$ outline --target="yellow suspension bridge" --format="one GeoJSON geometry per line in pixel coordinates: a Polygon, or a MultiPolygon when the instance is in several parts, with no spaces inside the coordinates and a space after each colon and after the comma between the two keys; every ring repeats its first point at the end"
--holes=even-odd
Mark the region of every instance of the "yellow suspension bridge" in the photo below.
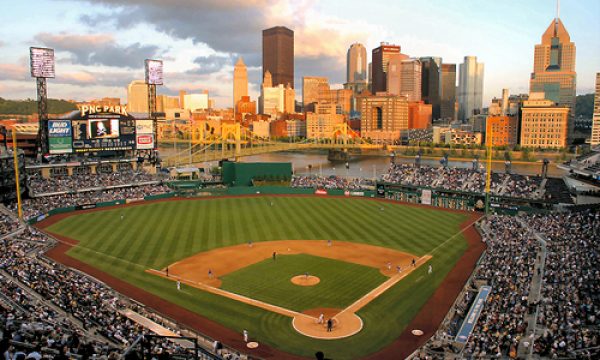
{"type": "Polygon", "coordinates": [[[261,137],[238,124],[232,124],[222,123],[220,134],[215,134],[210,128],[203,126],[195,126],[188,129],[184,132],[179,132],[180,138],[176,132],[171,132],[163,134],[160,139],[160,144],[189,144],[188,148],[178,151],[163,159],[163,165],[171,167],[227,159],[232,159],[271,152],[296,150],[319,149],[326,149],[344,151],[351,149],[382,149],[384,145],[369,144],[363,139],[345,123],[334,126],[333,131],[325,133],[318,137],[295,142],[291,141],[287,142],[273,140],[269,138],[261,137]]]}

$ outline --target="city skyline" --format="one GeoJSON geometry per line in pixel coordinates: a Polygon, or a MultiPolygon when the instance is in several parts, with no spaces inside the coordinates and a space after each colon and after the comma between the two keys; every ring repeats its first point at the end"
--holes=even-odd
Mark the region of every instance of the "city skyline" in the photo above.
{"type": "MultiPolygon", "coordinates": [[[[126,88],[131,80],[143,79],[143,59],[151,56],[165,60],[165,86],[159,87],[159,93],[176,95],[180,89],[196,92],[207,89],[220,107],[231,107],[233,85],[233,66],[239,54],[248,64],[249,94],[255,101],[259,92],[262,72],[261,36],[264,29],[280,25],[289,27],[295,34],[295,82],[300,85],[302,76],[327,76],[333,88],[340,88],[346,77],[346,55],[349,47],[356,42],[364,44],[370,61],[370,52],[383,41],[402,46],[402,52],[414,57],[431,56],[442,57],[444,63],[459,64],[464,56],[473,55],[486,64],[483,105],[487,107],[491,98],[500,96],[502,88],[509,88],[513,94],[528,93],[529,75],[533,69],[533,48],[554,16],[555,2],[538,0],[522,4],[512,1],[497,5],[469,6],[470,2],[452,2],[430,1],[417,7],[406,1],[388,5],[390,9],[376,17],[373,9],[361,7],[351,0],[340,7],[332,3],[294,2],[277,2],[274,6],[266,7],[259,3],[246,4],[241,2],[165,5],[157,1],[137,1],[104,0],[94,3],[83,1],[36,1],[36,11],[31,13],[29,4],[10,4],[0,18],[6,26],[1,30],[0,97],[12,99],[35,97],[35,82],[29,77],[28,46],[50,46],[57,50],[57,78],[49,81],[49,97],[83,100],[115,95],[126,101],[126,88]],[[236,27],[227,27],[225,22],[213,20],[210,24],[202,24],[196,17],[200,12],[217,17],[227,14],[240,21],[236,27]],[[402,22],[392,21],[394,14],[401,16],[409,11],[420,16],[408,16],[402,22]],[[503,49],[497,49],[492,35],[503,39],[503,49]],[[499,12],[512,10],[511,16],[496,17],[499,12]],[[513,62],[506,49],[513,51],[519,59],[513,62]],[[255,20],[245,19],[251,14],[261,14],[255,20]],[[515,4],[522,8],[523,12],[514,12],[515,4]],[[489,22],[490,10],[497,22],[489,22]],[[426,27],[432,20],[440,26],[426,27]],[[477,27],[476,33],[469,24],[477,27]]],[[[593,39],[599,27],[593,16],[600,12],[600,4],[592,1],[563,1],[560,16],[577,46],[577,94],[590,93],[594,91],[595,74],[600,67],[600,45],[593,39]]],[[[302,94],[296,91],[297,100],[302,94]]]]}

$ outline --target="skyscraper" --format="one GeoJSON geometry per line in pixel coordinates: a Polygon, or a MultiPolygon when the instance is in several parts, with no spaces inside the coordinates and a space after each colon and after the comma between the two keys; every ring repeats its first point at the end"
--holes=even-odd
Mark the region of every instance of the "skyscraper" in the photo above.
{"type": "Polygon", "coordinates": [[[397,53],[399,54],[391,54],[388,58],[387,66],[387,70],[385,74],[386,78],[386,91],[390,94],[397,95],[401,95],[402,71],[402,62],[407,59],[408,59],[408,55],[397,53]]]}
{"type": "Polygon", "coordinates": [[[303,105],[305,111],[313,111],[310,104],[316,103],[320,101],[325,101],[328,94],[329,88],[328,78],[326,77],[305,76],[301,79],[303,79],[303,89],[302,87],[303,105]]]}
{"type": "Polygon", "coordinates": [[[401,54],[395,54],[390,57],[388,64],[387,79],[387,91],[389,94],[406,96],[408,101],[421,101],[421,62],[417,59],[409,59],[407,55],[401,54]]]}
{"type": "Polygon", "coordinates": [[[349,47],[347,54],[347,83],[365,83],[368,81],[367,76],[367,55],[365,47],[359,43],[354,43],[349,47]]]}
{"type": "Polygon", "coordinates": [[[400,95],[406,96],[409,102],[421,101],[422,85],[422,65],[419,59],[413,59],[407,59],[402,61],[401,66],[401,80],[400,95]]]}
{"type": "Polygon", "coordinates": [[[288,83],[293,89],[294,85],[294,32],[286,27],[280,26],[275,27],[263,30],[262,46],[263,52],[263,78],[267,70],[272,74],[273,87],[281,84],[285,87],[288,83]]]}
{"type": "Polygon", "coordinates": [[[556,17],[546,30],[542,36],[541,43],[535,46],[534,60],[534,69],[531,75],[530,86],[530,94],[534,92],[544,92],[546,99],[551,100],[560,106],[564,106],[573,110],[569,116],[568,129],[568,142],[571,143],[573,139],[574,121],[574,114],[576,95],[576,74],[575,69],[576,51],[575,44],[570,41],[570,37],[568,33],[560,19],[556,17]]]}
{"type": "Polygon", "coordinates": [[[400,46],[382,42],[379,47],[372,50],[372,92],[374,93],[387,91],[387,75],[389,59],[394,54],[400,54],[400,46]]]}
{"type": "Polygon", "coordinates": [[[128,85],[127,92],[127,108],[128,112],[133,113],[148,113],[148,86],[144,80],[134,80],[128,85]]]}
{"type": "Polygon", "coordinates": [[[600,73],[596,73],[596,79],[595,92],[593,112],[592,132],[591,137],[591,145],[594,146],[600,145],[600,73]]]}
{"type": "Polygon", "coordinates": [[[426,103],[432,105],[432,119],[439,119],[441,114],[441,98],[442,84],[441,73],[442,59],[439,57],[421,57],[420,59],[422,68],[421,73],[421,99],[426,103]]]}
{"type": "Polygon", "coordinates": [[[240,57],[236,63],[234,67],[233,94],[233,103],[234,111],[237,112],[236,104],[240,101],[243,97],[248,95],[248,78],[246,65],[244,63],[242,58],[240,57]]]}
{"type": "Polygon", "coordinates": [[[442,64],[441,71],[441,84],[442,82],[440,100],[440,119],[449,119],[453,120],[455,117],[456,89],[456,64],[442,64]]]}
{"type": "Polygon", "coordinates": [[[459,111],[459,120],[466,121],[472,116],[480,112],[482,108],[483,98],[484,63],[477,63],[477,56],[465,56],[463,64],[460,64],[459,81],[458,93],[459,111]]]}

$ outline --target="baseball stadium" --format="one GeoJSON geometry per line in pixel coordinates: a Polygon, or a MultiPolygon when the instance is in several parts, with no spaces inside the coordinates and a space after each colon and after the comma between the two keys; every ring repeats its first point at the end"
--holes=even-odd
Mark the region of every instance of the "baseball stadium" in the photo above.
{"type": "MultiPolygon", "coordinates": [[[[553,232],[563,228],[565,215],[589,224],[575,230],[575,237],[597,236],[598,216],[593,207],[571,208],[563,216],[551,209],[565,202],[548,184],[560,181],[553,178],[542,180],[555,200],[528,197],[516,187],[541,186],[540,179],[489,172],[491,196],[467,189],[483,189],[485,174],[477,170],[402,163],[391,157],[385,173],[376,179],[294,174],[292,163],[220,162],[219,173],[186,167],[156,174],[136,161],[110,160],[99,163],[25,165],[19,168],[26,174],[20,222],[17,203],[2,209],[2,236],[5,248],[1,271],[7,293],[3,295],[8,310],[49,306],[94,353],[140,354],[143,358],[167,353],[176,358],[235,359],[309,359],[319,352],[332,359],[464,358],[478,354],[503,336],[505,344],[496,348],[507,355],[537,351],[542,358],[546,336],[533,329],[535,347],[531,347],[526,324],[546,289],[530,302],[527,298],[544,265],[552,270],[551,235],[544,227],[547,220],[553,232]],[[496,315],[508,310],[516,323],[503,323],[508,332],[491,334],[488,328],[498,325],[496,315]],[[431,176],[438,187],[418,186],[431,176]],[[412,179],[412,185],[397,179],[412,179]],[[547,241],[544,248],[537,236],[547,241]],[[503,271],[515,269],[515,276],[503,271]]],[[[573,354],[587,354],[588,349],[573,354]]]]}
{"type": "MultiPolygon", "coordinates": [[[[6,31],[36,30],[28,35],[6,33],[0,44],[5,54],[33,40],[46,47],[29,47],[31,77],[35,79],[37,100],[30,99],[23,53],[0,65],[0,95],[28,94],[28,100],[0,99],[0,359],[5,360],[284,360],[291,359],[347,360],[600,359],[600,116],[600,73],[597,78],[595,99],[576,90],[575,46],[557,14],[536,47],[529,94],[509,94],[509,88],[483,108],[483,63],[468,55],[462,64],[448,64],[440,56],[410,56],[412,36],[402,46],[382,41],[368,61],[366,47],[355,41],[347,51],[347,81],[308,74],[325,68],[337,72],[346,42],[365,31],[393,36],[382,26],[318,14],[326,4],[301,1],[288,3],[208,1],[105,1],[77,4],[67,1],[5,7],[6,31]],[[294,74],[294,31],[282,25],[262,30],[262,69],[258,64],[259,29],[289,18],[298,26],[298,73],[294,74]],[[216,47],[202,37],[209,33],[240,48],[216,47]],[[73,100],[48,99],[49,87],[73,100]],[[49,21],[60,8],[60,29],[49,21]],[[143,74],[133,64],[146,56],[143,74]],[[90,100],[102,91],[113,97],[90,100]],[[60,75],[55,73],[55,45],[60,75]],[[328,51],[315,47],[322,40],[328,51]]],[[[464,24],[487,16],[476,6],[438,5],[441,15],[464,33],[464,24]]],[[[513,26],[520,36],[503,36],[510,48],[528,29],[510,21],[531,15],[513,8],[501,27],[478,22],[482,35],[487,25],[495,35],[513,26]]],[[[447,30],[430,6],[409,4],[405,13],[447,30]]],[[[438,38],[417,44],[447,51],[438,38]]]]}

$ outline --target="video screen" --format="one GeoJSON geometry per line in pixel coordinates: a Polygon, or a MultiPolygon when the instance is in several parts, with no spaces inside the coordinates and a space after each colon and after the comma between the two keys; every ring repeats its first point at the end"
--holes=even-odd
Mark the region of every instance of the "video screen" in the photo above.
{"type": "Polygon", "coordinates": [[[119,138],[119,119],[89,119],[88,134],[88,139],[111,138],[119,138]]]}

